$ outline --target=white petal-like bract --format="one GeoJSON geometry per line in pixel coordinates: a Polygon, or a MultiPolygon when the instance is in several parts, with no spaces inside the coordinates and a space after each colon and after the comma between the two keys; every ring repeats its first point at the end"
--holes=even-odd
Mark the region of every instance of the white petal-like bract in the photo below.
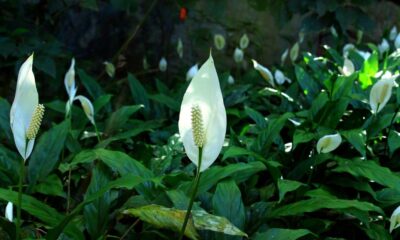
{"type": "Polygon", "coordinates": [[[33,114],[35,110],[38,105],[38,93],[36,88],[35,79],[32,69],[33,61],[33,53],[21,66],[19,71],[16,90],[15,97],[13,103],[11,107],[10,116],[10,123],[14,138],[15,143],[19,153],[25,161],[29,157],[32,151],[35,139],[27,140],[27,133],[33,114]]]}
{"type": "Polygon", "coordinates": [[[228,84],[229,84],[231,85],[235,83],[235,80],[232,75],[229,75],[228,79],[227,80],[228,84]]]}
{"type": "Polygon", "coordinates": [[[286,60],[287,57],[289,52],[289,49],[288,48],[282,53],[281,58],[281,65],[283,65],[286,60]]]}
{"type": "Polygon", "coordinates": [[[70,67],[66,74],[65,73],[64,81],[65,87],[69,97],[69,101],[72,101],[74,98],[77,90],[75,80],[75,60],[76,59],[72,58],[70,67]]]}
{"type": "Polygon", "coordinates": [[[395,43],[394,44],[397,50],[398,49],[400,48],[400,32],[395,39],[395,43]]]}
{"type": "Polygon", "coordinates": [[[193,65],[187,72],[186,75],[186,81],[190,81],[196,74],[198,71],[198,64],[193,65]]]}
{"type": "Polygon", "coordinates": [[[242,62],[244,57],[244,53],[242,49],[238,48],[236,48],[234,52],[234,53],[233,57],[235,62],[238,63],[242,62]]]}
{"type": "Polygon", "coordinates": [[[187,155],[192,162],[203,171],[209,167],[217,158],[222,148],[224,142],[227,122],[226,113],[219,81],[212,57],[210,56],[208,60],[204,63],[190,83],[184,95],[181,106],[179,118],[179,132],[187,155]],[[199,129],[203,139],[202,154],[202,161],[201,166],[198,166],[198,154],[199,146],[195,144],[194,133],[194,131],[199,129]],[[193,123],[194,111],[197,113],[196,117],[201,126],[192,126],[193,123]]]}
{"type": "Polygon", "coordinates": [[[94,114],[94,109],[92,104],[90,100],[87,98],[81,95],[78,96],[74,98],[76,99],[73,100],[79,100],[83,109],[83,110],[90,122],[94,125],[95,125],[94,114]]]}
{"type": "Polygon", "coordinates": [[[300,47],[298,42],[296,42],[292,47],[290,51],[290,58],[292,62],[295,62],[296,61],[298,57],[299,49],[300,47]]]}
{"type": "Polygon", "coordinates": [[[280,85],[284,84],[284,83],[286,79],[282,71],[278,70],[276,70],[274,74],[275,80],[278,85],[280,85]]]}
{"type": "Polygon", "coordinates": [[[256,69],[261,75],[271,86],[275,87],[274,80],[273,76],[269,69],[263,66],[253,59],[252,60],[255,71],[256,69]]]}
{"type": "Polygon", "coordinates": [[[355,70],[355,68],[353,62],[347,58],[344,59],[344,64],[342,70],[344,76],[349,76],[353,74],[355,70]]]}
{"type": "Polygon", "coordinates": [[[386,52],[389,51],[390,47],[388,41],[386,39],[382,39],[382,41],[378,46],[379,53],[382,55],[386,52]]]}
{"type": "Polygon", "coordinates": [[[356,49],[354,45],[350,43],[349,43],[345,45],[342,50],[342,53],[344,57],[348,57],[348,54],[350,50],[356,49]]]}
{"type": "Polygon", "coordinates": [[[395,40],[396,37],[398,33],[397,28],[396,26],[393,26],[390,32],[389,37],[389,38],[391,41],[395,40]]]}
{"type": "Polygon", "coordinates": [[[6,206],[5,213],[5,218],[11,222],[13,222],[13,203],[9,202],[8,202],[6,206]]]}
{"type": "Polygon", "coordinates": [[[400,226],[400,206],[398,206],[393,212],[390,218],[390,227],[389,231],[392,232],[392,231],[400,226]]]}
{"type": "Polygon", "coordinates": [[[340,144],[342,140],[341,136],[337,133],[338,134],[326,135],[319,139],[319,140],[317,143],[317,149],[318,153],[327,153],[332,151],[336,149],[340,144]]]}
{"type": "Polygon", "coordinates": [[[162,57],[160,60],[159,65],[159,69],[161,72],[165,72],[167,69],[167,59],[166,61],[165,57],[162,57]]]}
{"type": "Polygon", "coordinates": [[[390,72],[386,72],[381,78],[381,79],[372,86],[370,93],[370,104],[372,112],[375,114],[381,111],[387,103],[389,100],[392,94],[392,88],[396,85],[395,80],[398,76],[398,74],[394,75],[393,76],[390,72]]]}

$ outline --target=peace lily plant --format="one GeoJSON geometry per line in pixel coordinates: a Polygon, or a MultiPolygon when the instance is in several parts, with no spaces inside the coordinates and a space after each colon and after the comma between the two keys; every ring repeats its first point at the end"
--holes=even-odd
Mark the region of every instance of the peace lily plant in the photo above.
{"type": "MultiPolygon", "coordinates": [[[[36,136],[39,130],[44,112],[44,106],[38,102],[38,93],[36,87],[35,78],[32,70],[33,60],[33,53],[21,66],[19,71],[15,96],[10,112],[10,124],[16,146],[23,160],[21,161],[20,174],[18,188],[17,215],[16,237],[20,239],[21,217],[22,185],[24,177],[24,170],[25,162],[31,154],[34,146],[36,136]]],[[[8,205],[8,213],[12,210],[12,206],[8,205]]]]}
{"type": "Polygon", "coordinates": [[[317,143],[317,152],[320,153],[327,153],[332,151],[336,149],[340,144],[342,140],[341,136],[337,133],[338,134],[326,135],[319,139],[319,140],[317,143]]]}
{"type": "Polygon", "coordinates": [[[179,118],[179,131],[187,156],[197,167],[196,176],[194,180],[192,192],[189,204],[181,231],[180,240],[183,237],[197,191],[201,173],[213,164],[218,156],[222,148],[225,139],[227,120],[226,113],[219,81],[212,56],[210,55],[209,59],[203,64],[190,83],[184,95],[181,106],[179,118]]]}
{"type": "Polygon", "coordinates": [[[396,79],[399,75],[397,74],[393,75],[389,72],[386,72],[386,73],[382,75],[381,79],[372,86],[370,93],[370,103],[371,109],[373,114],[376,114],[382,110],[389,100],[392,94],[392,90],[393,86],[397,86],[396,79]]]}

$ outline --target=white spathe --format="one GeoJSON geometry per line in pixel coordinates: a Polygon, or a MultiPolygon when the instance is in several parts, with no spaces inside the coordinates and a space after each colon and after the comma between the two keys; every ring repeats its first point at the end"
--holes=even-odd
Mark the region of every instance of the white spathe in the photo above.
{"type": "Polygon", "coordinates": [[[69,97],[69,101],[73,102],[72,101],[76,95],[77,89],[75,81],[75,60],[76,59],[72,58],[70,67],[66,74],[65,73],[64,81],[65,87],[69,97]]]}
{"type": "Polygon", "coordinates": [[[349,53],[350,50],[354,50],[356,49],[354,45],[355,44],[348,43],[345,45],[344,46],[342,50],[342,53],[344,57],[347,57],[349,53]]]}
{"type": "Polygon", "coordinates": [[[187,155],[192,162],[203,171],[207,169],[217,158],[222,148],[225,138],[227,121],[225,108],[218,77],[211,55],[208,60],[203,64],[198,72],[190,83],[184,95],[181,106],[178,125],[181,138],[187,155]],[[198,166],[198,154],[199,147],[195,145],[193,134],[192,117],[192,109],[197,106],[200,109],[204,135],[204,141],[201,166],[198,166]]]}
{"type": "Polygon", "coordinates": [[[392,232],[392,231],[400,226],[400,206],[398,206],[393,212],[390,218],[390,227],[389,231],[392,232]]]}
{"type": "Polygon", "coordinates": [[[159,65],[159,69],[161,72],[165,72],[167,69],[167,59],[166,61],[165,57],[162,57],[160,60],[159,65]]]}
{"type": "Polygon", "coordinates": [[[397,28],[396,26],[393,26],[390,32],[389,37],[389,38],[392,42],[396,37],[398,33],[397,28]]]}
{"type": "Polygon", "coordinates": [[[286,60],[287,57],[289,52],[289,49],[288,48],[282,53],[281,58],[281,65],[283,65],[286,60]]]}
{"type": "Polygon", "coordinates": [[[227,80],[228,84],[233,85],[235,82],[235,80],[232,75],[229,75],[228,79],[227,80]]]}
{"type": "Polygon", "coordinates": [[[353,74],[355,70],[355,68],[353,62],[347,58],[344,59],[344,64],[342,70],[343,75],[345,76],[349,76],[353,74]]]}
{"type": "Polygon", "coordinates": [[[198,64],[193,65],[187,72],[186,75],[186,81],[190,81],[196,74],[198,71],[198,64]]]}
{"type": "Polygon", "coordinates": [[[400,32],[395,39],[394,46],[395,44],[396,49],[399,49],[400,47],[400,32]]]}
{"type": "Polygon", "coordinates": [[[12,202],[8,202],[5,209],[5,218],[9,220],[11,222],[13,222],[13,204],[12,202]]]}
{"type": "Polygon", "coordinates": [[[236,48],[234,52],[234,53],[233,57],[235,62],[238,63],[242,62],[244,57],[244,53],[242,49],[238,48],[236,48]]]}
{"type": "Polygon", "coordinates": [[[388,41],[386,39],[382,39],[382,42],[378,45],[378,49],[381,56],[382,55],[386,52],[389,51],[390,46],[389,45],[388,41]]]}
{"type": "Polygon", "coordinates": [[[28,140],[26,135],[34,112],[38,104],[38,93],[36,88],[35,79],[32,69],[33,61],[33,53],[21,66],[19,71],[16,90],[15,97],[13,103],[11,107],[10,116],[10,121],[11,129],[13,133],[15,143],[18,151],[25,161],[30,155],[32,151],[34,145],[35,139],[28,140]]]}
{"type": "Polygon", "coordinates": [[[94,125],[95,125],[94,114],[94,108],[90,100],[84,96],[80,95],[74,98],[76,99],[73,100],[79,100],[83,109],[83,110],[90,122],[94,125]]]}
{"type": "Polygon", "coordinates": [[[286,80],[286,78],[282,71],[281,71],[277,69],[274,74],[275,80],[278,85],[280,85],[284,84],[284,83],[286,80]]]}
{"type": "Polygon", "coordinates": [[[336,149],[340,144],[342,140],[341,136],[337,133],[338,134],[326,135],[324,136],[318,140],[317,145],[317,149],[318,153],[327,153],[332,151],[336,149]]]}
{"type": "Polygon", "coordinates": [[[399,75],[397,74],[393,75],[389,72],[386,72],[381,78],[381,79],[372,86],[370,93],[370,104],[372,112],[375,114],[381,111],[387,103],[389,100],[392,94],[392,88],[397,85],[395,81],[395,80],[399,75]]]}
{"type": "Polygon", "coordinates": [[[253,65],[255,70],[257,70],[266,81],[273,87],[275,87],[274,80],[274,78],[272,74],[269,69],[263,66],[256,61],[257,60],[252,59],[253,65]]]}

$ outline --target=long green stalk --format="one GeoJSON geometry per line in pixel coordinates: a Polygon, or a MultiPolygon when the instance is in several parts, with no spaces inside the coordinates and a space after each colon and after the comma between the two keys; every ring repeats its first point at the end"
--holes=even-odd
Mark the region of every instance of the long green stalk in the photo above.
{"type": "Polygon", "coordinates": [[[18,194],[17,209],[17,213],[16,232],[16,237],[17,239],[21,239],[21,214],[22,196],[22,187],[24,176],[24,172],[25,162],[26,161],[22,160],[20,168],[20,176],[18,186],[18,194]]]}
{"type": "Polygon", "coordinates": [[[202,159],[202,148],[199,147],[198,160],[198,165],[195,178],[193,183],[193,187],[191,196],[188,208],[186,212],[185,218],[184,221],[180,234],[179,240],[182,240],[184,235],[185,231],[189,218],[191,214],[191,210],[196,196],[200,180],[201,173],[200,170],[202,159]]]}

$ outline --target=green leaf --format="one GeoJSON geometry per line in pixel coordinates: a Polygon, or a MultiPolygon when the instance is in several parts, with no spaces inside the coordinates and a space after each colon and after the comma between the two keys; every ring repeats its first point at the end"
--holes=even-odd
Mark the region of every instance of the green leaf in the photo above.
{"type": "MultiPolygon", "coordinates": [[[[221,182],[217,185],[216,190],[212,199],[213,210],[216,215],[225,217],[233,224],[240,229],[243,229],[245,225],[246,214],[240,190],[236,184],[233,180],[229,180],[221,182]]],[[[218,239],[227,239],[223,236],[218,236],[218,239]]]]}
{"type": "Polygon", "coordinates": [[[86,8],[94,11],[98,11],[98,7],[97,0],[81,0],[80,3],[80,4],[82,8],[86,8]]]}
{"type": "Polygon", "coordinates": [[[339,172],[346,172],[356,177],[363,177],[376,182],[382,185],[398,190],[400,190],[400,177],[395,174],[385,167],[380,166],[376,162],[372,161],[365,160],[351,159],[352,160],[337,158],[338,163],[339,165],[332,171],[339,172]]]}
{"type": "Polygon", "coordinates": [[[254,240],[295,240],[310,234],[315,236],[316,235],[306,229],[289,229],[275,228],[271,228],[266,231],[267,232],[258,233],[255,235],[254,240]]]}
{"type": "Polygon", "coordinates": [[[339,132],[354,146],[357,151],[361,153],[361,155],[365,157],[366,151],[365,143],[366,141],[366,131],[362,129],[355,129],[353,130],[343,131],[339,132]]]}
{"type": "Polygon", "coordinates": [[[298,129],[296,129],[294,133],[293,140],[293,145],[292,149],[295,149],[296,146],[301,143],[306,143],[312,141],[314,137],[314,134],[312,132],[308,132],[304,130],[298,129]]]}
{"type": "Polygon", "coordinates": [[[28,178],[30,183],[30,187],[33,187],[37,181],[43,181],[56,167],[59,162],[59,156],[64,146],[65,141],[70,127],[70,122],[67,120],[55,126],[41,136],[35,147],[29,160],[28,173],[28,178]]]}
{"type": "MultiPolygon", "coordinates": [[[[258,172],[262,171],[266,169],[265,165],[260,162],[252,162],[247,164],[243,163],[231,164],[227,166],[223,167],[219,166],[212,167],[203,172],[200,181],[198,191],[198,195],[208,190],[221,180],[227,177],[232,177],[235,181],[240,182],[247,180],[250,177],[258,172]]],[[[190,183],[185,186],[187,191],[190,188],[191,184],[190,183]]]]}
{"type": "Polygon", "coordinates": [[[34,191],[37,192],[48,195],[56,196],[65,197],[66,195],[63,190],[63,186],[61,181],[59,177],[57,175],[54,174],[47,176],[44,181],[36,185],[35,184],[34,191]]]}
{"type": "Polygon", "coordinates": [[[285,194],[289,192],[294,191],[301,187],[302,186],[306,186],[302,183],[297,181],[282,179],[278,179],[277,186],[278,184],[279,194],[279,201],[277,202],[281,202],[284,198],[285,194]]]}
{"type": "Polygon", "coordinates": [[[130,73],[128,75],[128,80],[131,93],[135,104],[139,105],[140,104],[144,106],[144,113],[146,117],[147,117],[150,112],[150,106],[147,92],[146,91],[142,84],[135,78],[135,76],[130,73]]]}
{"type": "Polygon", "coordinates": [[[17,154],[1,145],[0,146],[0,176],[1,178],[0,185],[4,187],[17,184],[19,179],[19,174],[20,164],[22,163],[22,159],[19,154],[17,154]]]}
{"type": "Polygon", "coordinates": [[[164,94],[155,94],[150,96],[149,97],[149,98],[161,104],[163,104],[165,105],[169,108],[175,111],[179,111],[180,107],[180,103],[175,99],[164,94]]]}
{"type": "Polygon", "coordinates": [[[313,198],[305,200],[298,201],[294,203],[285,205],[274,210],[272,212],[270,217],[274,218],[278,217],[289,216],[294,216],[299,215],[304,213],[313,212],[322,209],[335,209],[337,210],[349,208],[353,208],[368,212],[371,211],[379,213],[384,214],[382,210],[378,207],[368,202],[363,202],[355,200],[347,200],[330,197],[324,196],[326,197],[321,197],[313,198]]]}
{"type": "Polygon", "coordinates": [[[301,67],[297,65],[296,64],[295,69],[296,78],[300,86],[305,93],[306,91],[307,98],[310,100],[314,98],[320,91],[320,88],[318,83],[301,67]]]}
{"type": "Polygon", "coordinates": [[[151,131],[158,128],[162,125],[162,121],[158,120],[153,120],[155,121],[146,121],[138,123],[136,123],[134,128],[130,130],[124,131],[120,133],[118,133],[100,142],[100,143],[96,146],[100,148],[104,148],[106,147],[111,143],[115,141],[123,140],[131,138],[140,134],[144,132],[151,131]]]}
{"type": "Polygon", "coordinates": [[[367,61],[364,61],[364,64],[359,74],[359,80],[361,84],[361,88],[365,90],[367,88],[371,85],[373,84],[372,78],[373,78],[375,74],[379,71],[379,67],[378,58],[379,58],[378,54],[375,50],[368,59],[367,61]]]}
{"type": "MultiPolygon", "coordinates": [[[[110,204],[113,198],[110,192],[106,191],[101,197],[97,198],[91,202],[87,204],[84,208],[83,214],[86,227],[92,239],[98,239],[106,230],[108,225],[109,219],[110,204]]],[[[101,164],[97,164],[94,170],[93,168],[91,181],[87,191],[85,195],[89,196],[99,191],[107,185],[110,181],[111,175],[101,164]]]]}
{"type": "Polygon", "coordinates": [[[391,130],[389,135],[388,142],[390,152],[391,156],[396,150],[400,148],[400,132],[394,131],[396,130],[391,130]]]}
{"type": "Polygon", "coordinates": [[[332,100],[337,100],[344,97],[349,97],[351,93],[353,88],[354,82],[356,80],[357,74],[351,74],[353,75],[347,77],[343,76],[339,76],[336,80],[332,91],[332,100]]]}
{"type": "Polygon", "coordinates": [[[56,78],[56,68],[55,63],[53,59],[47,56],[40,56],[40,55],[36,57],[36,54],[35,57],[34,66],[45,73],[53,78],[56,78]]]}
{"type": "Polygon", "coordinates": [[[107,120],[106,126],[106,130],[104,130],[108,133],[111,133],[120,129],[123,129],[124,126],[131,116],[144,106],[142,105],[133,105],[131,106],[124,106],[119,109],[111,114],[111,115],[107,120]]]}
{"type": "Polygon", "coordinates": [[[104,91],[103,90],[97,81],[89,75],[83,70],[82,69],[78,69],[77,71],[79,78],[86,89],[92,98],[92,99],[96,99],[104,95],[104,91]]]}
{"type": "MultiPolygon", "coordinates": [[[[103,149],[95,149],[91,150],[86,150],[81,152],[75,156],[71,163],[72,166],[79,164],[90,163],[97,159],[101,161],[113,170],[118,172],[121,176],[128,174],[135,174],[140,177],[144,179],[149,179],[153,177],[153,173],[139,162],[126,154],[122,152],[103,149]]],[[[142,184],[136,188],[140,193],[145,195],[150,196],[153,189],[153,185],[149,182],[145,182],[147,183],[142,184]]]]}
{"type": "Polygon", "coordinates": [[[249,107],[245,106],[245,111],[248,116],[254,121],[256,122],[257,126],[259,126],[261,128],[265,128],[267,124],[266,120],[265,119],[262,114],[255,110],[249,107]]]}

